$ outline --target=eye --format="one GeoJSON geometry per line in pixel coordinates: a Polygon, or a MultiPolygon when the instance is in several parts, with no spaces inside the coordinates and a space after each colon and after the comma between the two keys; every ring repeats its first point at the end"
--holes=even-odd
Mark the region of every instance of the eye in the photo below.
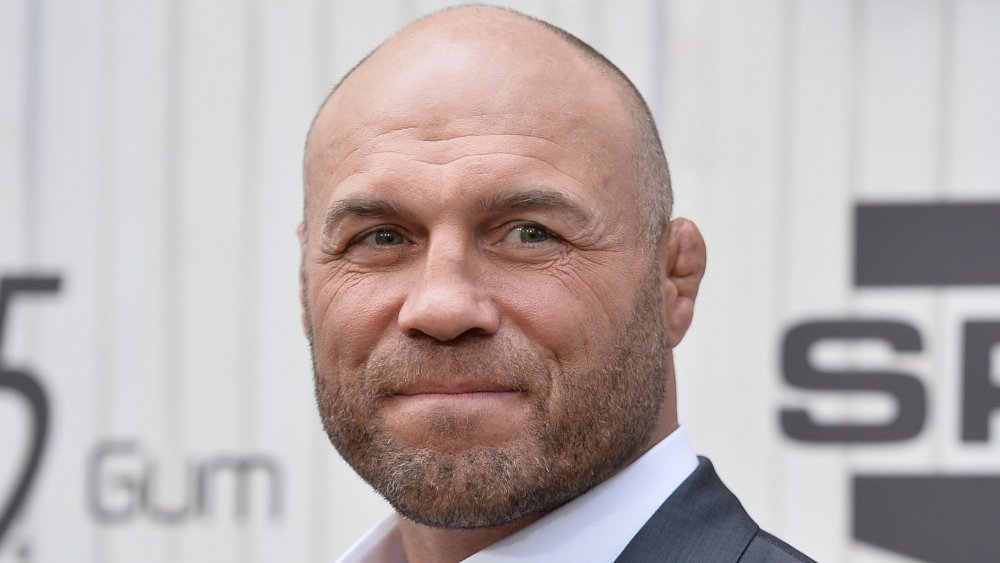
{"type": "Polygon", "coordinates": [[[381,227],[369,232],[362,237],[358,242],[366,242],[375,246],[391,246],[404,244],[406,241],[405,237],[397,231],[393,229],[385,227],[381,227]]]}
{"type": "Polygon", "coordinates": [[[529,244],[545,242],[553,237],[552,233],[543,227],[529,224],[530,225],[522,225],[514,228],[508,236],[509,241],[529,244]]]}

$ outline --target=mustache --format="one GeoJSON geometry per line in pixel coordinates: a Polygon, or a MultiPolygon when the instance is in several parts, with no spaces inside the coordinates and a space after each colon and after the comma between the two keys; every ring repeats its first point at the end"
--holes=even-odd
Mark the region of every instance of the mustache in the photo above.
{"type": "Polygon", "coordinates": [[[533,351],[502,340],[477,339],[454,343],[442,343],[429,340],[404,340],[377,351],[365,364],[362,375],[366,394],[372,397],[382,397],[394,395],[404,389],[427,384],[467,383],[486,384],[519,391],[529,391],[540,386],[546,386],[549,379],[549,369],[543,358],[533,351]]]}

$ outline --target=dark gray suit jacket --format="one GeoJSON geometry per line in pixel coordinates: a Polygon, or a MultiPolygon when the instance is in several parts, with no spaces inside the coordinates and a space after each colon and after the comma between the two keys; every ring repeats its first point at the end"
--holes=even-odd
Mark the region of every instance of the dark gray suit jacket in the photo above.
{"type": "Polygon", "coordinates": [[[660,507],[634,537],[617,559],[618,563],[672,562],[712,563],[815,562],[782,541],[762,530],[748,515],[738,500],[720,480],[708,458],[700,458],[698,467],[660,507]]]}

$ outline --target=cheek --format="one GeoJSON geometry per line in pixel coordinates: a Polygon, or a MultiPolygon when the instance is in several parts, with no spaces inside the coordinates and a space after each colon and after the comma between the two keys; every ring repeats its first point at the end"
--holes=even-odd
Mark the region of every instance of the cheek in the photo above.
{"type": "Polygon", "coordinates": [[[539,347],[541,352],[558,363],[562,371],[575,372],[585,368],[608,353],[606,349],[624,320],[625,312],[620,302],[620,295],[628,292],[626,288],[613,288],[596,280],[559,273],[544,273],[527,279],[510,280],[502,286],[507,288],[497,294],[498,304],[512,323],[530,342],[539,347]]]}
{"type": "Polygon", "coordinates": [[[314,333],[313,345],[317,366],[322,369],[356,370],[361,368],[378,342],[387,331],[394,329],[402,297],[398,284],[382,276],[320,276],[315,279],[321,285],[311,288],[312,297],[310,301],[314,333]]]}

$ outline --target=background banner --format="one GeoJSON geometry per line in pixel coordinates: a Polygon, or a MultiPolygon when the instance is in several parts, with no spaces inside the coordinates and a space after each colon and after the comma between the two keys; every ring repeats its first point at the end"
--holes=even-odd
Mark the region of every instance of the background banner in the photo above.
{"type": "MultiPolygon", "coordinates": [[[[333,83],[388,35],[416,17],[448,5],[442,1],[255,0],[10,0],[0,8],[0,563],[331,562],[389,509],[339,459],[321,429],[313,400],[310,362],[299,319],[296,226],[301,213],[301,153],[308,122],[333,83]]],[[[761,525],[822,562],[1000,561],[1000,163],[1000,2],[989,0],[650,0],[608,1],[542,0],[500,2],[564,27],[599,49],[632,78],[656,114],[675,182],[677,213],[698,222],[707,240],[710,263],[691,332],[677,351],[680,416],[700,453],[711,456],[723,478],[761,525]]]]}

